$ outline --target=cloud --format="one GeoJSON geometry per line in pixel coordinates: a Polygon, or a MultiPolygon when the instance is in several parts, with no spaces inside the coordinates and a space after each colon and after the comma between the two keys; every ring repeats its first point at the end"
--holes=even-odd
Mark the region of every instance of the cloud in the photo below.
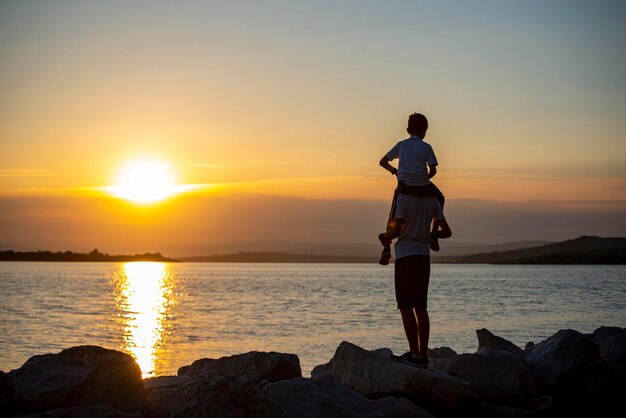
{"type": "MultiPolygon", "coordinates": [[[[335,242],[372,243],[384,226],[390,204],[385,200],[339,199],[307,199],[283,196],[259,195],[198,195],[188,194],[151,207],[139,207],[104,195],[36,196],[0,196],[0,244],[26,248],[88,250],[95,247],[112,252],[160,251],[171,246],[200,247],[204,244],[229,241],[283,240],[295,242],[335,242]]],[[[446,216],[453,229],[455,242],[476,242],[491,243],[520,240],[562,240],[585,234],[605,236],[626,236],[626,201],[581,201],[505,203],[473,199],[450,199],[446,205],[446,216]]]]}
{"type": "Polygon", "coordinates": [[[50,170],[38,169],[0,169],[0,177],[30,177],[51,176],[56,174],[50,170]]]}

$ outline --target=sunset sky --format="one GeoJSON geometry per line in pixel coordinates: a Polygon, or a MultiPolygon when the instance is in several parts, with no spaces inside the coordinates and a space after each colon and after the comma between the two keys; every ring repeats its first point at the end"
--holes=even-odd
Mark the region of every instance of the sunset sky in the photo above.
{"type": "Polygon", "coordinates": [[[430,124],[426,139],[434,148],[440,163],[435,182],[448,197],[446,212],[456,241],[493,243],[528,239],[561,240],[583,235],[626,236],[626,3],[619,1],[474,1],[470,2],[366,1],[0,1],[0,248],[65,250],[158,251],[185,245],[199,252],[206,242],[285,240],[297,242],[372,242],[383,228],[395,181],[377,162],[405,133],[409,113],[424,112],[430,124]],[[161,202],[137,203],[110,194],[124,167],[136,160],[151,161],[167,170],[178,192],[161,202]]]}

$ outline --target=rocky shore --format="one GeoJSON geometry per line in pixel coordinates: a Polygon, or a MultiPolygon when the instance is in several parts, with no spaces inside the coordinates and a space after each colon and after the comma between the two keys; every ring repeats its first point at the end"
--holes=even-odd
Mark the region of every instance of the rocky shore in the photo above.
{"type": "Polygon", "coordinates": [[[303,378],[298,357],[294,354],[253,352],[216,359],[201,359],[179,369],[177,376],[161,376],[142,380],[140,369],[132,358],[124,353],[95,346],[72,347],[58,353],[34,356],[18,369],[0,373],[0,415],[10,417],[49,418],[117,418],[254,417],[518,417],[623,416],[626,390],[626,328],[602,327],[590,334],[583,334],[574,330],[562,330],[538,344],[528,343],[523,349],[485,329],[477,330],[478,350],[474,353],[458,354],[446,346],[430,350],[430,368],[417,368],[393,362],[389,357],[390,349],[367,350],[345,341],[341,343],[328,363],[315,367],[310,378],[303,378]]]}

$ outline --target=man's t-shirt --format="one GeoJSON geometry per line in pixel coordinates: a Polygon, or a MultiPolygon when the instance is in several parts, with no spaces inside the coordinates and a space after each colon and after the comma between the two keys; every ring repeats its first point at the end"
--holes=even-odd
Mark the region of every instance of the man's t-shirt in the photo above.
{"type": "Polygon", "coordinates": [[[386,154],[386,158],[391,161],[399,157],[398,172],[397,176],[399,181],[411,186],[421,186],[429,184],[427,165],[434,166],[438,164],[435,154],[431,146],[416,136],[411,136],[410,138],[400,141],[386,154]]]}
{"type": "Polygon", "coordinates": [[[440,220],[444,218],[443,210],[437,199],[433,197],[420,197],[412,195],[398,194],[395,206],[394,218],[404,220],[401,232],[395,244],[395,249],[396,259],[402,258],[412,255],[430,255],[429,240],[432,219],[440,220]]]}

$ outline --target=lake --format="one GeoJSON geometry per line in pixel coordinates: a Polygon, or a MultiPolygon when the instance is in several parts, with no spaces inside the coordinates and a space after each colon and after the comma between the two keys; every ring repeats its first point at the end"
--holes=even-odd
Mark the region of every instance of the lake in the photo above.
{"type": "MultiPolygon", "coordinates": [[[[18,367],[33,355],[54,352],[76,345],[97,345],[126,352],[135,357],[145,377],[172,374],[180,367],[202,357],[214,358],[250,351],[278,351],[298,354],[305,377],[317,365],[328,361],[341,341],[346,340],[368,349],[388,347],[402,354],[407,348],[393,290],[393,267],[370,264],[95,263],[0,262],[0,370],[7,371],[18,367]]],[[[569,327],[588,334],[601,325],[626,327],[626,266],[541,266],[433,264],[429,292],[431,331],[430,347],[448,346],[459,352],[474,352],[477,347],[475,329],[485,328],[523,347],[527,341],[539,342],[561,329],[569,327]]]]}

